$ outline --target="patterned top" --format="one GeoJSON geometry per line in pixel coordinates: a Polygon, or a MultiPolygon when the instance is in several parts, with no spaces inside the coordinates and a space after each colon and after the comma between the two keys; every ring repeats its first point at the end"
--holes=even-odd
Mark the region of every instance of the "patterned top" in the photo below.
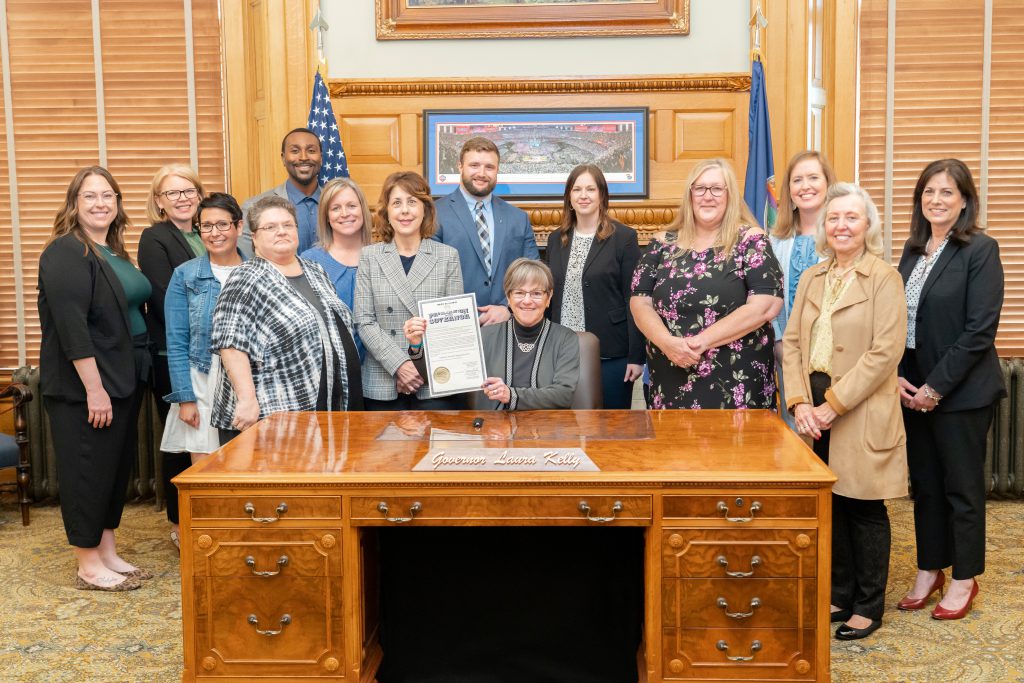
{"type": "Polygon", "coordinates": [[[910,349],[916,349],[916,317],[920,296],[924,285],[932,268],[937,261],[949,240],[949,232],[930,258],[924,254],[920,256],[905,284],[905,288],[907,312],[907,330],[906,347],[910,349]]]}
{"type": "Polygon", "coordinates": [[[566,272],[561,312],[561,324],[577,332],[585,331],[585,315],[582,284],[582,278],[584,266],[594,240],[595,235],[580,235],[574,231],[566,272]]]}
{"type": "Polygon", "coordinates": [[[810,370],[832,375],[832,360],[833,334],[831,322],[831,316],[835,306],[849,288],[854,278],[841,279],[835,276],[831,269],[826,276],[826,285],[823,290],[820,314],[812,325],[809,358],[809,366],[810,370]]]}
{"type": "Polygon", "coordinates": [[[791,312],[793,303],[800,278],[805,270],[811,266],[820,262],[824,259],[817,254],[814,235],[798,235],[783,239],[770,237],[772,248],[784,275],[784,304],[778,315],[773,321],[773,327],[777,341],[781,340],[791,312]]]}
{"type": "MultiPolygon", "coordinates": [[[[651,296],[656,311],[672,335],[680,337],[694,336],[746,303],[748,296],[761,294],[779,297],[782,293],[782,274],[764,233],[742,225],[740,239],[731,253],[726,254],[711,248],[701,251],[681,250],[676,243],[677,235],[669,232],[663,240],[653,239],[639,263],[633,277],[632,292],[633,296],[651,296]]],[[[775,406],[773,335],[770,322],[728,344],[706,350],[697,364],[683,369],[672,363],[659,348],[649,342],[647,346],[651,383],[650,408],[714,408],[718,409],[769,408],[775,406]]]]}
{"type": "MultiPolygon", "coordinates": [[[[237,267],[222,290],[214,310],[211,343],[212,350],[231,348],[248,354],[260,410],[259,419],[277,412],[315,409],[320,386],[325,341],[322,334],[325,328],[335,355],[336,364],[332,374],[338,378],[341,392],[340,405],[349,404],[348,375],[340,369],[345,367],[344,345],[336,322],[338,318],[352,333],[353,319],[350,310],[337,296],[324,270],[317,263],[299,258],[302,269],[331,319],[326,321],[269,261],[257,257],[237,267]]],[[[213,399],[211,425],[231,430],[236,400],[227,373],[223,373],[213,399]]]]}

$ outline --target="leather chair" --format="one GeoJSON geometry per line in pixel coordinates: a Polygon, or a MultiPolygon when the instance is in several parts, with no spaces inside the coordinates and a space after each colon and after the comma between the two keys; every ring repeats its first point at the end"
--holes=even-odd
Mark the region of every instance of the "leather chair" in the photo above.
{"type": "Polygon", "coordinates": [[[26,385],[14,383],[7,386],[0,393],[0,399],[12,399],[13,407],[4,412],[14,411],[13,419],[14,435],[0,434],[0,489],[16,490],[22,514],[22,522],[25,527],[30,524],[31,484],[31,466],[29,458],[28,417],[27,405],[32,399],[32,394],[26,385]]]}
{"type": "MultiPolygon", "coordinates": [[[[577,332],[580,348],[580,374],[571,409],[599,409],[603,407],[603,389],[601,371],[599,340],[592,332],[577,332]]],[[[478,391],[469,394],[469,409],[476,410],[487,410],[490,405],[482,391],[478,391]]]]}

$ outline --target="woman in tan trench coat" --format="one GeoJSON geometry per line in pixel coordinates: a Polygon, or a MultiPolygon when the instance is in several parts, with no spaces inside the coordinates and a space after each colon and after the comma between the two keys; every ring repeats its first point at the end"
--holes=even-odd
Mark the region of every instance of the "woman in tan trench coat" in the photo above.
{"type": "Polygon", "coordinates": [[[784,337],[783,362],[788,408],[793,412],[798,432],[814,440],[813,449],[839,477],[833,489],[832,621],[846,621],[836,630],[836,639],[851,640],[868,636],[881,625],[890,552],[890,524],[883,499],[906,496],[908,475],[905,443],[896,372],[905,345],[906,311],[900,274],[880,257],[882,249],[881,226],[878,212],[869,195],[857,185],[842,182],[829,188],[815,238],[818,251],[829,259],[809,269],[801,279],[784,337]]]}

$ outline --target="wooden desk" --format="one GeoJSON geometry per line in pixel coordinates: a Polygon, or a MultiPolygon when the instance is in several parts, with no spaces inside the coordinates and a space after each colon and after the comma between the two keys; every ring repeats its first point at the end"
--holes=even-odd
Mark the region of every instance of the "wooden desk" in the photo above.
{"type": "Polygon", "coordinates": [[[384,517],[413,517],[405,526],[636,526],[645,528],[645,614],[638,680],[774,680],[829,681],[830,488],[835,477],[777,417],[765,411],[541,411],[516,414],[466,411],[441,413],[294,413],[271,416],[174,480],[180,492],[182,588],[185,666],[183,680],[308,680],[307,676],[372,683],[381,661],[372,554],[366,541],[376,527],[396,525],[384,517]],[[597,465],[600,472],[413,472],[412,467],[434,446],[430,434],[454,433],[479,437],[459,445],[484,448],[582,448],[597,465]],[[595,517],[609,517],[616,502],[623,504],[613,521],[589,521],[578,506],[585,499],[595,517]],[[478,432],[470,425],[478,415],[486,420],[478,432]]]}

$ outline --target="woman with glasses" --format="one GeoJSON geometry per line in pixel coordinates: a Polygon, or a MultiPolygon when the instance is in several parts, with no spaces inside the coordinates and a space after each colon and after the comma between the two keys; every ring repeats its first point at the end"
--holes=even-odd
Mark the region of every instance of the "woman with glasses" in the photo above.
{"type": "MultiPolygon", "coordinates": [[[[153,178],[147,201],[147,215],[152,224],[141,233],[137,255],[139,267],[151,283],[152,293],[146,307],[146,320],[153,352],[153,370],[154,392],[158,398],[171,392],[167,358],[164,303],[167,290],[174,268],[206,252],[199,235],[192,230],[197,206],[204,196],[204,190],[196,172],[186,164],[174,163],[160,168],[153,178]]],[[[177,491],[171,480],[190,465],[188,452],[164,452],[163,482],[167,505],[167,518],[172,523],[171,540],[177,547],[178,521],[178,500],[177,491]]],[[[157,399],[157,407],[161,422],[166,423],[169,405],[157,399]]]]}
{"type": "Polygon", "coordinates": [[[604,409],[627,409],[631,407],[633,382],[642,375],[644,360],[643,340],[629,310],[630,284],[640,253],[636,231],[608,217],[609,202],[607,182],[602,171],[594,165],[580,165],[570,173],[565,186],[562,225],[548,242],[546,259],[554,274],[554,291],[550,313],[551,320],[576,331],[590,331],[599,338],[604,409]]]}
{"type": "Polygon", "coordinates": [[[129,226],[118,185],[107,169],[93,166],[81,169],[70,183],[63,206],[56,215],[52,235],[39,260],[38,305],[41,331],[40,383],[56,456],[61,508],[66,534],[77,560],[76,588],[82,590],[123,591],[138,588],[141,580],[152,577],[118,556],[114,533],[120,522],[132,464],[137,457],[137,424],[140,399],[151,365],[143,306],[152,291],[148,279],[132,264],[124,245],[124,233],[129,226]]]}
{"type": "Polygon", "coordinates": [[[757,225],[740,198],[734,173],[727,160],[713,159],[698,163],[691,173],[678,215],[666,232],[652,239],[633,276],[631,307],[638,327],[648,340],[647,351],[651,378],[650,407],[655,409],[678,408],[774,408],[776,395],[772,329],[770,323],[782,307],[782,276],[765,233],[757,225]]]}
{"type": "Polygon", "coordinates": [[[365,247],[362,251],[356,276],[355,313],[358,331],[367,351],[363,366],[363,393],[367,410],[434,410],[457,409],[465,404],[462,396],[430,398],[428,385],[408,354],[410,349],[403,334],[404,324],[418,313],[418,301],[464,293],[458,252],[454,248],[429,239],[436,231],[436,214],[429,187],[423,177],[413,172],[395,172],[387,178],[382,188],[376,215],[381,242],[365,247]]]}
{"type": "Polygon", "coordinates": [[[171,452],[189,452],[193,461],[219,447],[218,430],[211,425],[211,409],[212,387],[216,386],[220,376],[220,359],[209,351],[214,308],[222,288],[232,271],[245,260],[237,246],[242,230],[242,213],[234,197],[223,193],[213,193],[199,203],[197,228],[206,253],[179,266],[174,270],[165,299],[167,349],[171,391],[162,398],[171,404],[161,443],[161,450],[171,452]]]}
{"type": "Polygon", "coordinates": [[[222,289],[214,309],[210,348],[219,355],[224,372],[214,391],[211,422],[219,430],[221,444],[270,414],[287,411],[307,411],[362,410],[360,365],[354,342],[351,311],[338,297],[324,270],[317,264],[297,256],[299,240],[295,208],[286,198],[271,196],[258,200],[248,211],[247,219],[251,230],[254,258],[236,267],[222,289]]]}
{"type": "MultiPolygon", "coordinates": [[[[525,258],[514,260],[506,272],[503,287],[513,316],[503,324],[484,326],[481,330],[487,377],[482,388],[493,409],[506,410],[567,409],[571,407],[579,378],[579,342],[575,331],[547,319],[544,314],[552,299],[554,280],[551,270],[542,262],[525,258]]],[[[422,340],[427,321],[421,317],[415,317],[406,322],[404,329],[412,357],[418,361],[422,357],[422,340]]]]}

